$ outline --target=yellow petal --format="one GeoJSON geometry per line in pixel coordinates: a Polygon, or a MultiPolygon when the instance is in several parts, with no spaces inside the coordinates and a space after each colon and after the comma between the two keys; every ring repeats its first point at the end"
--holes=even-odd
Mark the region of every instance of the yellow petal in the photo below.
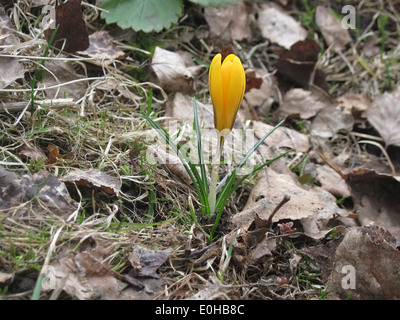
{"type": "Polygon", "coordinates": [[[231,67],[231,75],[229,85],[229,92],[226,99],[225,113],[226,125],[227,128],[232,129],[233,125],[235,121],[238,110],[242,102],[244,94],[246,81],[245,77],[245,73],[243,67],[239,58],[234,56],[231,67]]]}
{"type": "Polygon", "coordinates": [[[223,118],[223,108],[224,104],[223,95],[223,90],[221,68],[221,61],[222,57],[221,54],[217,54],[213,59],[210,66],[209,75],[209,90],[212,101],[214,113],[214,125],[219,131],[222,125],[221,121],[223,118]]]}
{"type": "Polygon", "coordinates": [[[240,59],[233,54],[228,55],[221,64],[222,54],[217,54],[213,59],[210,66],[209,77],[209,88],[214,110],[214,122],[215,126],[221,134],[223,130],[227,131],[224,136],[232,129],[236,116],[244,95],[246,82],[244,70],[240,59]]]}

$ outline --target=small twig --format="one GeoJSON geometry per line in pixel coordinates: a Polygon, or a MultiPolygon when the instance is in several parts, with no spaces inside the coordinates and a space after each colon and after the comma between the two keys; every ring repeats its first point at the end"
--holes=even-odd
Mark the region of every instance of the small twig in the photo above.
{"type": "Polygon", "coordinates": [[[272,220],[275,214],[278,212],[280,208],[290,200],[290,196],[289,195],[285,195],[281,201],[275,208],[269,217],[266,224],[266,228],[270,228],[272,225],[272,220]]]}
{"type": "MultiPolygon", "coordinates": [[[[60,99],[52,100],[48,99],[44,100],[34,101],[35,106],[50,106],[51,109],[59,109],[73,107],[75,106],[75,101],[71,98],[67,98],[69,99],[60,99]]],[[[26,102],[4,102],[0,104],[0,110],[4,110],[8,112],[16,112],[24,110],[26,107],[30,102],[26,102]]]]}

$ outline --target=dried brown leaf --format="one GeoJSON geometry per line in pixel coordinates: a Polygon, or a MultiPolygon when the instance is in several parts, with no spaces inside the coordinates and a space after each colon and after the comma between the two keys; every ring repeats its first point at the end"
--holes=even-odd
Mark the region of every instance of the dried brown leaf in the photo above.
{"type": "Polygon", "coordinates": [[[187,67],[183,58],[177,53],[163,49],[159,47],[156,47],[152,61],[152,68],[157,78],[159,84],[165,91],[174,92],[180,91],[184,94],[192,95],[195,93],[194,82],[195,77],[202,68],[201,66],[197,66],[187,67]]]}
{"type": "Polygon", "coordinates": [[[314,85],[328,92],[329,87],[325,79],[326,77],[324,72],[316,68],[316,63],[318,59],[318,55],[320,50],[318,43],[312,39],[307,39],[307,40],[294,43],[289,50],[282,50],[279,54],[279,59],[277,65],[277,75],[281,82],[287,86],[291,84],[302,88],[309,89],[314,85]]]}
{"type": "Polygon", "coordinates": [[[358,213],[358,219],[362,225],[366,225],[372,222],[387,227],[400,226],[400,216],[398,213],[398,208],[400,208],[400,197],[398,196],[400,192],[400,182],[390,175],[376,173],[375,171],[367,169],[358,169],[345,175],[345,179],[350,188],[355,207],[354,208],[358,213]]]}
{"type": "MultiPolygon", "coordinates": [[[[292,148],[298,152],[307,152],[310,148],[309,140],[307,135],[298,132],[289,128],[283,127],[279,127],[274,133],[265,140],[264,144],[271,148],[288,148],[292,148]]],[[[260,139],[268,132],[274,127],[259,121],[253,121],[253,128],[255,132],[256,137],[260,139]]]]}
{"type": "MultiPolygon", "coordinates": [[[[192,128],[194,119],[193,106],[193,99],[187,95],[182,94],[181,92],[177,92],[173,98],[167,102],[166,109],[166,116],[173,118],[173,120],[179,120],[189,124],[192,128]]],[[[198,111],[199,123],[201,128],[206,129],[210,129],[214,128],[214,122],[212,105],[210,104],[205,105],[200,102],[196,101],[198,111]]]]}
{"type": "Polygon", "coordinates": [[[6,88],[16,80],[24,77],[25,71],[24,67],[15,59],[13,58],[4,57],[0,57],[0,89],[6,88]]]}
{"type": "Polygon", "coordinates": [[[345,132],[349,132],[353,129],[354,123],[354,119],[351,114],[347,114],[343,112],[333,105],[330,105],[319,112],[312,122],[311,135],[322,138],[329,138],[333,137],[337,133],[342,131],[345,132]]]}
{"type": "Polygon", "coordinates": [[[163,165],[169,170],[177,177],[183,180],[187,184],[191,184],[192,182],[190,177],[179,158],[177,155],[166,152],[166,150],[160,146],[154,145],[147,148],[146,156],[149,163],[163,165]]]}
{"type": "MultiPolygon", "coordinates": [[[[62,47],[64,51],[72,53],[85,50],[89,47],[89,38],[85,21],[82,14],[81,3],[82,0],[70,0],[55,7],[56,15],[56,24],[58,29],[52,44],[61,50],[62,47]]],[[[55,29],[47,29],[45,32],[46,39],[49,41],[55,29]]]]}
{"type": "Polygon", "coordinates": [[[96,240],[94,245],[77,253],[71,249],[71,254],[65,256],[58,260],[54,260],[50,265],[52,278],[48,280],[54,281],[53,286],[45,289],[53,289],[61,285],[63,290],[72,297],[83,300],[93,299],[112,300],[144,300],[151,299],[154,293],[158,293],[163,290],[163,279],[147,279],[143,278],[137,279],[127,274],[122,275],[113,271],[111,263],[104,263],[112,253],[109,246],[101,241],[96,240]]]}
{"type": "Polygon", "coordinates": [[[11,215],[15,218],[25,219],[32,223],[36,221],[40,222],[46,215],[51,214],[59,216],[61,218],[66,218],[78,209],[78,204],[72,200],[65,185],[49,172],[42,170],[32,175],[28,174],[18,178],[16,174],[12,173],[0,168],[0,200],[0,210],[6,214],[11,215]]]}
{"type": "Polygon", "coordinates": [[[335,170],[330,167],[326,165],[317,165],[317,172],[316,181],[321,184],[321,188],[325,190],[338,197],[350,197],[350,191],[348,186],[345,181],[335,170]]]}
{"type": "Polygon", "coordinates": [[[231,40],[236,40],[238,41],[251,38],[252,35],[250,27],[247,9],[245,3],[240,2],[235,6],[228,6],[224,8],[220,8],[206,7],[204,11],[204,17],[208,24],[210,31],[211,36],[216,36],[220,37],[225,32],[229,32],[231,40]]]}
{"type": "Polygon", "coordinates": [[[341,20],[332,15],[326,7],[320,5],[316,7],[315,18],[315,22],[319,27],[322,34],[326,42],[332,49],[335,52],[343,51],[346,47],[346,45],[352,41],[351,37],[347,29],[343,28],[341,20]]]}
{"type": "Polygon", "coordinates": [[[141,101],[143,98],[129,90],[127,86],[125,86],[120,82],[117,80],[113,78],[109,78],[105,81],[100,81],[102,82],[97,84],[93,84],[93,88],[94,87],[99,90],[109,91],[113,91],[117,90],[124,97],[132,101],[141,101]]]}
{"type": "Polygon", "coordinates": [[[292,17],[277,6],[271,6],[263,9],[259,12],[258,25],[264,38],[268,39],[272,42],[276,43],[285,48],[288,49],[294,44],[299,41],[305,40],[307,36],[307,31],[292,17]]]}
{"type": "Polygon", "coordinates": [[[114,195],[118,195],[120,191],[122,184],[121,180],[118,178],[105,173],[97,169],[93,169],[85,171],[78,169],[70,172],[62,177],[62,181],[66,183],[74,183],[79,186],[83,186],[91,188],[94,187],[99,189],[109,194],[114,195]]]}
{"type": "Polygon", "coordinates": [[[343,108],[343,112],[351,114],[355,117],[362,118],[366,118],[366,111],[372,106],[372,101],[368,94],[361,94],[347,93],[337,99],[338,105],[343,108]]]}
{"type": "MultiPolygon", "coordinates": [[[[81,76],[77,74],[73,67],[71,63],[67,62],[57,61],[46,61],[46,68],[51,72],[47,72],[43,81],[43,84],[47,87],[63,84],[67,82],[78,80],[82,78],[81,76]]],[[[86,81],[78,81],[80,82],[73,83],[56,88],[46,90],[46,96],[50,99],[63,98],[65,97],[72,98],[76,101],[80,99],[85,95],[88,85],[86,81]]]]}
{"type": "Polygon", "coordinates": [[[24,144],[19,151],[19,153],[18,153],[21,158],[26,160],[29,162],[30,158],[31,159],[38,161],[40,159],[47,159],[46,155],[45,154],[41,148],[39,146],[24,144]]]}
{"type": "Polygon", "coordinates": [[[369,121],[372,125],[379,133],[384,140],[386,145],[387,146],[391,145],[400,146],[400,86],[392,93],[386,92],[382,94],[376,96],[373,101],[371,108],[368,109],[367,113],[367,117],[369,121]]]}
{"type": "Polygon", "coordinates": [[[396,241],[392,235],[384,228],[377,226],[365,226],[367,227],[353,228],[345,235],[343,240],[337,248],[334,261],[333,270],[328,285],[331,290],[329,294],[344,299],[359,299],[363,300],[370,299],[400,299],[400,279],[399,275],[400,253],[395,247],[396,241]]]}
{"type": "Polygon", "coordinates": [[[172,249],[160,250],[150,250],[140,246],[135,245],[132,250],[128,258],[134,268],[134,273],[138,276],[142,277],[146,277],[159,278],[159,275],[156,273],[158,268],[164,263],[172,252],[172,249]]]}
{"type": "Polygon", "coordinates": [[[64,155],[62,155],[59,153],[59,149],[57,146],[49,144],[48,147],[49,154],[48,163],[50,164],[54,164],[58,163],[63,159],[72,159],[74,155],[74,152],[72,151],[64,155]]]}
{"type": "MultiPolygon", "coordinates": [[[[15,58],[4,57],[0,57],[0,89],[5,88],[11,84],[16,80],[24,77],[25,71],[23,65],[18,62],[15,58]]],[[[0,6],[0,45],[11,46],[10,48],[2,49],[1,48],[0,53],[3,52],[7,53],[7,50],[12,50],[12,46],[16,44],[19,44],[19,40],[15,34],[16,30],[12,24],[10,19],[5,12],[4,8],[0,6]]]]}
{"type": "Polygon", "coordinates": [[[286,195],[290,195],[290,199],[272,218],[273,223],[283,220],[297,221],[301,224],[304,234],[315,239],[320,239],[326,235],[331,229],[328,222],[337,215],[346,216],[347,212],[337,207],[336,202],[336,198],[331,194],[319,188],[307,189],[300,185],[291,175],[284,173],[278,173],[268,167],[259,177],[255,186],[250,194],[248,202],[245,207],[245,210],[235,215],[231,220],[238,226],[244,228],[248,228],[254,220],[254,214],[257,213],[263,221],[268,219],[275,208],[286,195]]]}
{"type": "Polygon", "coordinates": [[[94,58],[99,60],[106,65],[110,64],[114,60],[123,58],[126,54],[113,43],[113,39],[110,34],[106,31],[97,31],[89,36],[89,40],[90,46],[84,51],[80,51],[77,53],[84,55],[94,58]]]}
{"type": "Polygon", "coordinates": [[[314,117],[317,113],[325,107],[330,104],[330,103],[321,97],[321,95],[314,91],[310,91],[298,88],[288,90],[284,96],[281,104],[277,113],[283,117],[307,119],[314,117]]]}
{"type": "Polygon", "coordinates": [[[240,227],[247,229],[253,221],[255,211],[262,219],[267,220],[269,216],[286,194],[291,196],[290,201],[281,208],[272,219],[273,223],[283,219],[294,220],[305,218],[318,213],[318,210],[323,208],[322,204],[315,193],[309,192],[305,189],[290,176],[287,174],[279,174],[270,168],[268,168],[262,173],[260,173],[255,186],[250,194],[245,210],[235,215],[231,220],[240,227]]]}

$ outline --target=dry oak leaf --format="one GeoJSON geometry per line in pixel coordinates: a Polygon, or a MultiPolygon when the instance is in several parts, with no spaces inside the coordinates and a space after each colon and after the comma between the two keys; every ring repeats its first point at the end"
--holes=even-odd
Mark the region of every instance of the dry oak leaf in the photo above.
{"type": "Polygon", "coordinates": [[[165,90],[171,92],[179,91],[185,94],[192,95],[195,93],[194,84],[194,80],[203,66],[186,66],[185,60],[177,53],[160,48],[161,47],[156,47],[152,61],[152,68],[157,78],[159,85],[165,90]]]}
{"type": "MultiPolygon", "coordinates": [[[[194,116],[193,109],[193,98],[180,92],[176,92],[173,98],[169,100],[166,104],[166,117],[172,118],[171,120],[167,120],[165,124],[166,127],[169,127],[171,123],[174,124],[173,121],[182,121],[183,123],[187,123],[191,127],[193,127],[194,116]]],[[[203,104],[200,102],[196,101],[200,127],[203,129],[210,129],[214,128],[214,122],[212,104],[203,104]]]]}
{"type": "Polygon", "coordinates": [[[290,201],[283,206],[274,216],[272,222],[277,222],[282,219],[297,220],[309,217],[318,213],[318,210],[322,209],[323,205],[316,194],[305,189],[288,174],[279,174],[270,168],[266,168],[263,172],[258,175],[257,181],[250,195],[247,203],[243,211],[233,216],[232,221],[240,227],[247,229],[254,220],[255,211],[263,220],[267,220],[269,216],[275,208],[281,201],[285,195],[290,195],[290,201]]]}
{"type": "Polygon", "coordinates": [[[375,96],[371,107],[367,111],[367,116],[368,120],[372,125],[379,133],[384,140],[386,147],[390,145],[400,146],[400,86],[392,93],[386,92],[382,94],[375,96]]]}
{"type": "Polygon", "coordinates": [[[64,155],[62,155],[59,153],[59,149],[57,146],[49,144],[48,147],[49,154],[48,163],[51,164],[59,163],[61,159],[72,159],[74,155],[74,152],[72,151],[64,155]]]}
{"type": "MultiPolygon", "coordinates": [[[[83,76],[78,75],[75,70],[73,66],[70,62],[66,61],[46,61],[46,68],[51,72],[47,72],[43,81],[44,86],[49,87],[81,79],[83,76]]],[[[88,86],[88,82],[84,81],[76,81],[78,82],[67,84],[69,85],[63,85],[59,88],[46,89],[46,96],[50,99],[62,98],[66,97],[68,98],[72,98],[76,101],[82,98],[85,94],[88,86]]]]}
{"type": "Polygon", "coordinates": [[[114,60],[125,57],[125,53],[120,49],[113,43],[113,39],[110,34],[106,31],[97,31],[89,36],[89,40],[90,46],[84,51],[80,51],[77,53],[84,55],[94,58],[99,60],[106,65],[110,64],[114,60]]]}
{"type": "Polygon", "coordinates": [[[230,33],[230,39],[238,41],[245,39],[249,39],[252,35],[250,27],[247,9],[246,5],[242,2],[240,2],[235,6],[229,6],[222,8],[206,7],[204,11],[204,17],[207,22],[210,29],[211,36],[216,36],[220,37],[225,31],[230,33]]]}
{"type": "Polygon", "coordinates": [[[356,118],[367,118],[366,111],[370,108],[372,104],[372,100],[368,94],[363,94],[347,93],[337,99],[337,104],[342,108],[344,113],[352,114],[356,118]]]}
{"type": "Polygon", "coordinates": [[[305,235],[315,239],[320,239],[328,233],[331,229],[328,225],[329,220],[338,215],[345,216],[347,212],[337,207],[335,197],[327,191],[317,188],[308,190],[299,183],[294,175],[287,173],[277,173],[271,168],[266,168],[259,176],[255,186],[250,194],[248,201],[243,211],[235,215],[231,220],[241,228],[248,228],[254,220],[254,214],[257,213],[262,220],[267,220],[274,209],[286,195],[290,195],[290,201],[285,204],[272,218],[273,223],[283,220],[299,221],[303,228],[305,235]]]}
{"type": "Polygon", "coordinates": [[[121,189],[122,183],[120,178],[114,177],[101,171],[97,169],[93,169],[85,171],[78,169],[76,169],[63,176],[61,180],[67,183],[74,183],[79,186],[94,187],[99,189],[109,194],[114,195],[118,195],[121,189]]]}
{"type": "MultiPolygon", "coordinates": [[[[82,0],[68,0],[68,1],[59,5],[55,8],[56,14],[56,24],[58,27],[57,33],[56,33],[52,44],[56,47],[70,53],[86,50],[89,46],[89,38],[85,21],[82,14],[81,4],[82,0]]],[[[44,33],[48,42],[56,29],[47,29],[44,33]]]]}
{"type": "MultiPolygon", "coordinates": [[[[310,145],[308,136],[286,127],[278,127],[264,142],[264,144],[271,148],[292,148],[298,152],[306,152],[310,149],[310,145]]],[[[260,121],[253,121],[253,127],[255,134],[258,139],[262,138],[266,133],[270,131],[273,127],[260,121]]]]}
{"type": "Polygon", "coordinates": [[[313,84],[327,92],[329,91],[329,87],[326,81],[326,76],[324,72],[315,68],[318,58],[320,50],[319,44],[314,39],[309,39],[297,42],[292,45],[289,50],[280,50],[279,55],[279,59],[277,63],[277,74],[278,78],[282,78],[282,83],[288,82],[306,89],[311,88],[313,84]]]}
{"type": "Polygon", "coordinates": [[[292,17],[286,13],[281,9],[277,6],[271,6],[263,9],[259,12],[258,23],[260,29],[263,37],[285,48],[285,49],[289,49],[294,44],[299,41],[305,40],[307,36],[307,31],[292,17]]]}
{"type": "MultiPolygon", "coordinates": [[[[25,71],[23,65],[18,62],[16,58],[4,57],[0,57],[0,89],[5,88],[11,84],[16,80],[24,77],[25,71]]],[[[0,45],[4,45],[7,47],[5,49],[1,49],[0,53],[6,53],[14,50],[12,46],[17,45],[21,43],[14,33],[16,33],[15,27],[12,24],[10,19],[5,12],[5,10],[0,5],[0,45]]]]}
{"type": "Polygon", "coordinates": [[[278,89],[276,79],[267,72],[261,69],[249,70],[248,68],[246,71],[246,90],[244,98],[246,103],[250,110],[256,108],[260,115],[264,116],[270,108],[278,94],[277,95],[278,89]]]}
{"type": "Polygon", "coordinates": [[[187,184],[191,184],[192,182],[190,177],[179,158],[176,154],[172,154],[167,152],[165,147],[158,145],[150,145],[147,149],[146,154],[146,158],[149,164],[159,165],[162,164],[176,176],[180,178],[187,184]]]}
{"type": "Polygon", "coordinates": [[[169,256],[173,251],[172,249],[160,250],[150,250],[146,248],[140,246],[134,245],[132,251],[127,258],[131,263],[134,269],[135,276],[146,277],[159,278],[159,276],[156,272],[159,267],[166,261],[169,256]]]}
{"type": "Polygon", "coordinates": [[[278,110],[278,114],[284,117],[295,118],[308,119],[314,117],[321,110],[326,106],[328,102],[324,99],[321,96],[318,92],[306,90],[299,88],[294,88],[285,93],[281,104],[278,110]]]}
{"type": "Polygon", "coordinates": [[[128,86],[114,78],[109,78],[106,80],[98,80],[94,82],[91,86],[99,90],[110,91],[110,92],[117,91],[125,98],[138,103],[143,100],[143,98],[129,90],[128,86]]]}
{"type": "Polygon", "coordinates": [[[113,265],[102,262],[111,260],[105,259],[112,254],[110,244],[102,241],[95,240],[95,244],[88,248],[84,248],[81,252],[75,252],[74,248],[70,254],[65,255],[60,259],[54,260],[50,265],[48,269],[52,273],[55,287],[61,287],[69,296],[82,300],[94,299],[109,300],[147,300],[153,297],[152,293],[161,292],[163,283],[163,279],[136,279],[126,274],[122,275],[117,273],[112,270],[113,265]]]}
{"type": "Polygon", "coordinates": [[[354,120],[353,115],[342,112],[339,107],[334,105],[330,105],[325,108],[321,110],[313,120],[311,128],[311,135],[316,137],[325,138],[330,138],[340,131],[349,132],[353,129],[354,124],[354,120]]]}
{"type": "Polygon", "coordinates": [[[349,298],[358,300],[383,299],[397,300],[400,299],[400,253],[395,246],[396,242],[395,238],[385,228],[377,226],[367,226],[350,229],[336,250],[332,272],[327,285],[330,289],[329,295],[341,299],[347,299],[349,298]]]}
{"type": "Polygon", "coordinates": [[[332,49],[335,52],[343,51],[346,47],[346,45],[352,41],[351,37],[347,29],[343,28],[341,20],[333,16],[326,7],[320,5],[316,7],[315,20],[316,23],[320,29],[323,36],[326,42],[332,49]]]}
{"type": "Polygon", "coordinates": [[[66,187],[57,177],[46,171],[42,170],[32,175],[31,174],[23,175],[20,179],[16,174],[0,168],[0,211],[13,216],[14,219],[18,218],[26,220],[30,223],[40,222],[42,218],[45,219],[47,215],[53,214],[65,219],[75,212],[79,207],[77,203],[71,198],[66,187]],[[35,198],[35,201],[31,201],[35,198]]]}
{"type": "Polygon", "coordinates": [[[400,182],[391,175],[384,174],[380,174],[372,170],[366,169],[358,169],[344,175],[346,181],[350,188],[352,197],[354,202],[354,208],[358,213],[358,217],[359,221],[363,226],[373,222],[386,227],[400,226],[400,217],[399,213],[400,203],[400,182]]]}
{"type": "Polygon", "coordinates": [[[316,181],[321,184],[321,188],[340,198],[341,197],[348,197],[351,195],[349,187],[346,182],[335,170],[330,167],[326,165],[317,165],[317,172],[316,181]]]}

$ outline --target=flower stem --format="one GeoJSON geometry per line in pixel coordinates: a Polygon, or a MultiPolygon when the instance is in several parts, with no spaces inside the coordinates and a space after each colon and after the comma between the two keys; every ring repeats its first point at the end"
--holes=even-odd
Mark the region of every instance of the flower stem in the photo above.
{"type": "Polygon", "coordinates": [[[220,136],[219,136],[216,153],[214,155],[212,162],[212,168],[210,185],[208,199],[210,211],[210,216],[214,215],[215,213],[216,197],[216,186],[217,188],[220,161],[223,142],[225,140],[220,136]]]}

